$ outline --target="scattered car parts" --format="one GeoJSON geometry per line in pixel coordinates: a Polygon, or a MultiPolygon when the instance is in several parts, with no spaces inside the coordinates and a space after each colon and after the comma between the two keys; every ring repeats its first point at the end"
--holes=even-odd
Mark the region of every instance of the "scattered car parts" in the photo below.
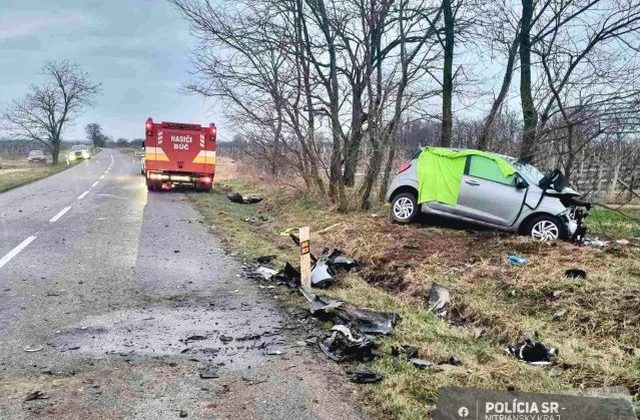
{"type": "Polygon", "coordinates": [[[451,300],[451,296],[449,290],[438,284],[434,282],[431,287],[428,296],[429,310],[435,314],[441,317],[446,317],[451,300]]]}
{"type": "Polygon", "coordinates": [[[227,198],[231,201],[236,203],[245,204],[250,204],[257,203],[263,200],[261,197],[253,196],[244,196],[241,194],[237,192],[231,192],[227,194],[227,198]]]}
{"type": "Polygon", "coordinates": [[[318,260],[313,266],[311,270],[311,286],[319,288],[325,288],[333,285],[336,281],[334,277],[335,274],[331,268],[325,260],[318,260]]]}
{"type": "Polygon", "coordinates": [[[549,365],[555,363],[556,356],[558,355],[557,349],[547,347],[541,342],[530,339],[527,339],[515,345],[509,345],[506,349],[507,352],[518,359],[532,365],[549,365]]]}
{"type": "Polygon", "coordinates": [[[586,279],[587,275],[586,271],[581,269],[573,268],[571,269],[567,269],[565,272],[565,276],[569,278],[580,279],[586,279]]]}
{"type": "Polygon", "coordinates": [[[514,253],[510,253],[507,257],[507,261],[511,264],[517,266],[523,266],[527,264],[528,262],[528,258],[520,256],[520,255],[514,253]]]}
{"type": "Polygon", "coordinates": [[[355,329],[351,329],[344,325],[334,325],[331,329],[329,335],[317,341],[318,348],[329,358],[337,362],[342,362],[348,360],[368,361],[373,359],[372,351],[376,346],[374,342],[355,329]]]}
{"type": "Polygon", "coordinates": [[[373,383],[381,381],[383,379],[383,375],[367,370],[360,370],[356,371],[348,371],[346,372],[352,382],[362,384],[373,383]]]}
{"type": "Polygon", "coordinates": [[[313,315],[325,319],[331,320],[337,324],[345,324],[356,327],[359,331],[365,334],[374,334],[387,335],[392,333],[401,317],[396,312],[383,312],[365,308],[360,308],[345,302],[338,301],[322,296],[315,296],[310,303],[310,310],[313,315]]]}

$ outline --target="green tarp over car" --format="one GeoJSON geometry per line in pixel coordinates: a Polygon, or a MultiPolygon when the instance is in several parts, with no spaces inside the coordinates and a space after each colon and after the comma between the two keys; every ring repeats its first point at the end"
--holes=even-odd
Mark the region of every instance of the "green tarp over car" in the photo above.
{"type": "Polygon", "coordinates": [[[438,202],[453,205],[457,203],[459,193],[467,156],[482,156],[495,162],[504,176],[512,176],[516,170],[504,159],[491,153],[471,149],[459,150],[437,147],[425,147],[418,158],[417,165],[417,173],[419,190],[418,203],[431,202],[438,202]]]}

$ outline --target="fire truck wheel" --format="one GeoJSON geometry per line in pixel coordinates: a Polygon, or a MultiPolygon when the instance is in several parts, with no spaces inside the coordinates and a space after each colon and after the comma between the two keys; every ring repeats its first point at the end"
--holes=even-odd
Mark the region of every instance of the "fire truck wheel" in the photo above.
{"type": "Polygon", "coordinates": [[[198,183],[197,182],[195,186],[197,191],[202,192],[207,192],[211,191],[211,184],[198,183]]]}
{"type": "Polygon", "coordinates": [[[147,186],[148,191],[158,191],[160,188],[160,186],[156,183],[148,183],[147,186]]]}
{"type": "Polygon", "coordinates": [[[211,184],[204,184],[200,182],[196,182],[196,190],[202,192],[207,192],[211,191],[211,184]]]}

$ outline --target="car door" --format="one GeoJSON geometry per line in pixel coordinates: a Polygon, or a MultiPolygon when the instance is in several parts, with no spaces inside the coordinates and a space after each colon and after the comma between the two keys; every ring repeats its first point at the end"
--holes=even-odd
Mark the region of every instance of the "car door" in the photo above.
{"type": "Polygon", "coordinates": [[[479,155],[469,155],[467,160],[458,198],[457,212],[467,217],[483,222],[505,226],[510,226],[517,218],[521,210],[526,194],[526,188],[515,188],[515,175],[504,176],[498,165],[494,160],[479,155]]]}

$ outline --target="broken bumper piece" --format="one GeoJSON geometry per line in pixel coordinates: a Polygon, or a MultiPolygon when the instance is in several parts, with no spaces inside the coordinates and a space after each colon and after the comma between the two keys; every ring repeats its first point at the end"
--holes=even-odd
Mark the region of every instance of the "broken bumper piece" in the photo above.
{"type": "Polygon", "coordinates": [[[365,308],[359,308],[349,303],[333,300],[329,298],[321,296],[315,296],[310,303],[310,310],[311,314],[320,318],[331,320],[337,324],[346,324],[354,327],[364,334],[377,334],[386,335],[392,333],[400,318],[398,314],[394,312],[383,312],[365,308]]]}
{"type": "Polygon", "coordinates": [[[348,360],[368,361],[373,359],[372,350],[376,347],[375,343],[359,332],[344,325],[336,325],[330,330],[330,334],[317,342],[319,349],[329,358],[337,362],[342,362],[348,360]]]}

